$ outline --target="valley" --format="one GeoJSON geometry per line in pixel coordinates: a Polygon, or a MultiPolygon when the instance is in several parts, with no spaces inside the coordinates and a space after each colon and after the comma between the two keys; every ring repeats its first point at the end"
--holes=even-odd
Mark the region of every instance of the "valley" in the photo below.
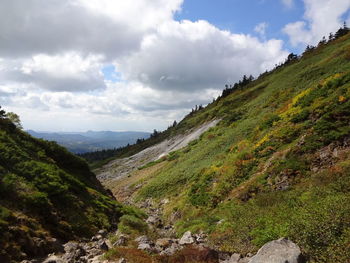
{"type": "Polygon", "coordinates": [[[91,152],[124,147],[130,144],[136,143],[138,139],[144,139],[149,137],[151,133],[143,132],[134,132],[130,131],[122,132],[102,131],[96,132],[97,131],[77,132],[37,132],[29,129],[28,133],[34,137],[51,141],[54,141],[66,148],[73,153],[78,154],[82,154],[87,152],[91,152]]]}
{"type": "Polygon", "coordinates": [[[197,106],[179,122],[175,122],[163,132],[154,131],[150,137],[119,149],[105,158],[92,158],[91,163],[54,142],[32,137],[4,111],[0,109],[0,230],[0,262],[45,263],[303,263],[348,263],[350,258],[350,31],[345,25],[335,35],[313,47],[308,46],[301,56],[290,54],[285,61],[256,78],[244,76],[238,83],[227,85],[221,95],[205,106],[197,106]]]}
{"type": "MultiPolygon", "coordinates": [[[[251,256],[267,243],[285,237],[299,245],[304,257],[291,262],[346,262],[350,257],[348,246],[349,213],[348,198],[349,169],[348,164],[350,151],[349,130],[349,34],[339,39],[304,53],[302,57],[261,76],[246,87],[239,89],[209,105],[204,109],[186,117],[177,127],[170,137],[159,144],[148,148],[133,156],[113,161],[96,171],[98,177],[106,187],[110,189],[119,201],[146,209],[150,221],[162,222],[161,233],[164,226],[173,232],[165,238],[180,238],[184,235],[206,233],[206,246],[233,256],[237,254],[237,259],[227,262],[256,262],[246,257],[251,256]],[[221,119],[215,125],[196,138],[162,155],[159,145],[169,145],[169,141],[176,141],[177,132],[186,136],[186,130],[198,130],[214,118],[221,119]]],[[[165,237],[150,231],[148,238],[154,238],[146,244],[157,244],[157,238],[165,237]]],[[[177,245],[180,239],[171,241],[177,245]]]]}

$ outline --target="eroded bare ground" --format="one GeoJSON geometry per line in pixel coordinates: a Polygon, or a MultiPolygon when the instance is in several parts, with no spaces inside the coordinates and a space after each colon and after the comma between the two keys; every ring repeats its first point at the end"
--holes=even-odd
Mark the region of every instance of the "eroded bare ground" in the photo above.
{"type": "Polygon", "coordinates": [[[97,177],[103,184],[107,186],[114,183],[114,181],[119,180],[126,177],[134,171],[150,162],[157,160],[162,157],[168,155],[170,152],[178,150],[188,145],[188,143],[194,140],[199,138],[201,134],[208,130],[210,128],[215,126],[221,120],[212,120],[212,121],[205,123],[199,127],[195,128],[184,134],[178,135],[164,141],[158,144],[148,148],[130,157],[119,159],[114,160],[109,163],[101,168],[95,171],[97,177]]]}

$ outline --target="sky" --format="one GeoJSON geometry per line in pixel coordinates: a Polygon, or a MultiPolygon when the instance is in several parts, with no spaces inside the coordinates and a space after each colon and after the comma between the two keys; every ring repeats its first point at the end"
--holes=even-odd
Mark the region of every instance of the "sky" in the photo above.
{"type": "Polygon", "coordinates": [[[40,131],[133,130],[142,131],[163,130],[175,120],[179,121],[196,105],[209,103],[220,94],[225,84],[237,82],[244,74],[257,76],[282,61],[292,52],[299,54],[309,45],[316,45],[322,37],[334,32],[346,21],[350,24],[350,0],[127,0],[0,0],[0,105],[7,111],[13,111],[20,115],[24,128],[40,131]]]}

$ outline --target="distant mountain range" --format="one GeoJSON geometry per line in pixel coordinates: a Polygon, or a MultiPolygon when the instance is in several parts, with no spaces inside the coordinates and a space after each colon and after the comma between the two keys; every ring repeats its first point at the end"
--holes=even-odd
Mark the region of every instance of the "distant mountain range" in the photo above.
{"type": "Polygon", "coordinates": [[[74,153],[82,153],[106,149],[110,149],[115,148],[126,146],[127,144],[131,144],[136,143],[137,139],[148,138],[151,133],[143,132],[127,131],[123,132],[103,131],[72,132],[38,132],[31,130],[26,131],[34,137],[43,139],[51,141],[55,141],[59,144],[65,147],[70,151],[74,153]]]}

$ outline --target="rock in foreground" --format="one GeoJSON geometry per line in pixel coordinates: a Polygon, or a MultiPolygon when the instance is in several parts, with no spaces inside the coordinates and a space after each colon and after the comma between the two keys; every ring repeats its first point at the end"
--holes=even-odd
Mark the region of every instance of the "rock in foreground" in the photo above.
{"type": "Polygon", "coordinates": [[[249,263],[304,263],[300,248],[296,244],[289,240],[285,238],[281,238],[267,243],[262,247],[261,247],[256,255],[250,259],[249,263]]]}

